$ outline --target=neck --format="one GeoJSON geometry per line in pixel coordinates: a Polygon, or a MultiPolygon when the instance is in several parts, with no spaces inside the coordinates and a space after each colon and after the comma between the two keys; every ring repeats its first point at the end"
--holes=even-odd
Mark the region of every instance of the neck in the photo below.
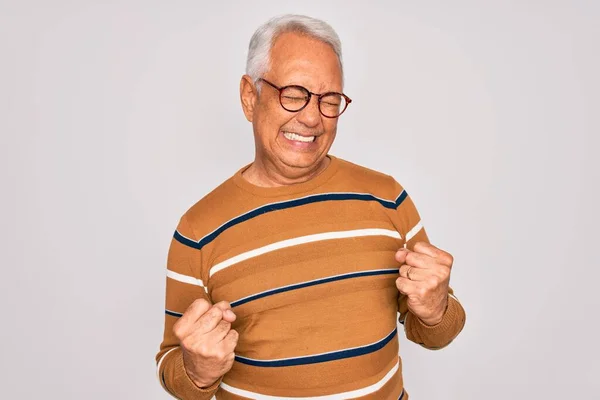
{"type": "Polygon", "coordinates": [[[242,175],[247,181],[257,186],[264,187],[277,187],[296,184],[305,182],[315,177],[325,170],[331,161],[329,157],[325,157],[321,162],[314,167],[310,168],[298,168],[288,167],[286,172],[282,172],[275,168],[269,168],[262,162],[256,159],[249,168],[244,171],[242,175]]]}

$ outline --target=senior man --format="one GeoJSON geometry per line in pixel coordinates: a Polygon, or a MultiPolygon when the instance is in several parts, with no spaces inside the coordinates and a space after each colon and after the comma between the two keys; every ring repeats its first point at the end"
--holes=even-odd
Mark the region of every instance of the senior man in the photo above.
{"type": "Polygon", "coordinates": [[[343,91],[343,76],[340,41],[334,30],[325,22],[304,16],[288,15],[270,20],[256,31],[250,42],[246,73],[240,81],[240,97],[244,115],[252,124],[255,141],[255,159],[191,207],[179,221],[168,255],[164,338],[156,358],[160,382],[166,391],[179,399],[280,399],[291,398],[344,399],[409,399],[403,385],[397,326],[399,320],[408,339],[432,350],[447,346],[462,330],[466,314],[449,286],[453,256],[430,244],[416,208],[406,191],[393,177],[354,164],[328,154],[337,132],[337,121],[352,101],[343,91]]]}

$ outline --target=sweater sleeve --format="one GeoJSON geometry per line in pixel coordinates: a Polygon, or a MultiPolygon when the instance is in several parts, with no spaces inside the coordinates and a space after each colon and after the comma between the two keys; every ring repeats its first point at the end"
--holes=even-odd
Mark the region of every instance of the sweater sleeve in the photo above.
{"type": "Polygon", "coordinates": [[[183,363],[183,356],[178,340],[173,333],[173,325],[183,314],[190,304],[200,297],[211,302],[201,277],[201,251],[189,245],[197,241],[189,224],[184,216],[180,221],[170,245],[167,263],[166,298],[164,330],[163,339],[156,357],[158,379],[163,388],[174,397],[183,400],[191,399],[204,400],[210,400],[220,386],[221,378],[209,388],[199,388],[188,376],[183,363]]]}
{"type": "MultiPolygon", "coordinates": [[[[429,326],[425,324],[409,310],[407,303],[408,299],[404,294],[399,293],[398,302],[398,309],[400,314],[399,321],[404,326],[407,339],[428,349],[440,349],[451,343],[463,329],[466,319],[466,312],[454,294],[453,288],[449,288],[448,299],[448,306],[441,322],[433,326],[429,326]]],[[[400,185],[396,183],[396,193],[399,193],[396,203],[398,205],[393,217],[394,224],[404,239],[408,249],[413,250],[415,244],[419,242],[431,243],[423,225],[418,211],[412,199],[400,185]]]]}

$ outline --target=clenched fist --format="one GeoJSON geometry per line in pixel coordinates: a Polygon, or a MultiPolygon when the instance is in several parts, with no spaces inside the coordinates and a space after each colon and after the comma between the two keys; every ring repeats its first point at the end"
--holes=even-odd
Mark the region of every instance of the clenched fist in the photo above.
{"type": "Polygon", "coordinates": [[[220,302],[214,305],[203,299],[198,299],[192,303],[173,327],[174,334],[179,340],[183,355],[184,366],[189,377],[198,387],[204,388],[210,386],[231,369],[234,359],[234,352],[238,339],[238,333],[231,329],[231,323],[237,319],[230,306],[227,302],[220,302]]]}
{"type": "Polygon", "coordinates": [[[402,248],[396,254],[396,260],[402,264],[399,273],[400,277],[396,281],[396,285],[399,291],[408,297],[407,305],[411,312],[428,325],[434,325],[442,321],[448,302],[450,272],[453,264],[453,257],[448,253],[426,242],[419,242],[414,245],[413,251],[402,248]]]}

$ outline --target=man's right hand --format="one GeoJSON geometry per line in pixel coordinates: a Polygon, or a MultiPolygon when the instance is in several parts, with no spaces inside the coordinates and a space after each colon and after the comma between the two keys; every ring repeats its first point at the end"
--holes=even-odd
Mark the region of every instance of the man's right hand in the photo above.
{"type": "Polygon", "coordinates": [[[183,355],[184,366],[189,377],[199,388],[205,388],[210,386],[231,369],[234,359],[234,352],[238,339],[238,333],[231,329],[231,324],[236,318],[229,304],[224,301],[211,306],[209,302],[203,299],[198,299],[191,304],[180,319],[173,325],[173,332],[179,340],[183,355]]]}

